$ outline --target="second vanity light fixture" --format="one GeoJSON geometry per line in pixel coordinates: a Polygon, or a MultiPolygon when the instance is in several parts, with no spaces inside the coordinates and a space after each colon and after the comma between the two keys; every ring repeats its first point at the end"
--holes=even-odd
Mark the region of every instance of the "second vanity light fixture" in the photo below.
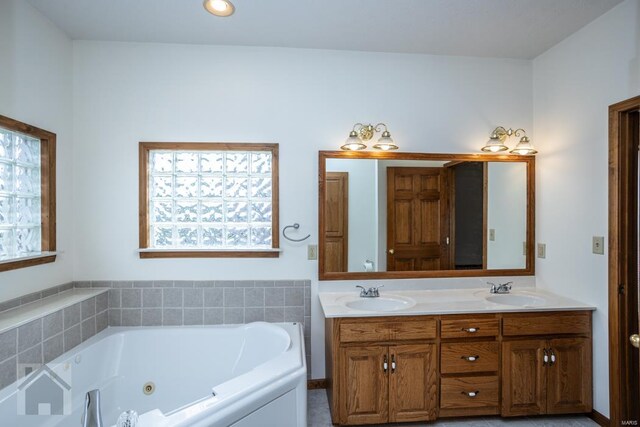
{"type": "Polygon", "coordinates": [[[380,131],[385,128],[377,142],[372,148],[385,151],[395,150],[399,148],[392,139],[390,133],[387,128],[387,125],[383,123],[379,123],[376,125],[356,123],[353,128],[344,144],[341,147],[342,150],[353,151],[362,150],[367,148],[366,142],[372,139],[375,133],[380,131]]]}
{"type": "Polygon", "coordinates": [[[505,144],[506,140],[512,136],[520,137],[520,141],[510,153],[521,155],[533,155],[537,153],[526,134],[526,130],[519,128],[514,131],[512,128],[506,129],[502,126],[498,126],[492,132],[489,140],[481,150],[485,152],[490,152],[495,153],[508,150],[508,148],[505,144]]]}

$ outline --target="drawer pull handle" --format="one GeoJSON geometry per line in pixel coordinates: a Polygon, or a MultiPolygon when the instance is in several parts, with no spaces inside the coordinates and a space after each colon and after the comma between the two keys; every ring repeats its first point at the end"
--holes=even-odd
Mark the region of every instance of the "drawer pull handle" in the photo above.
{"type": "Polygon", "coordinates": [[[476,361],[481,357],[478,355],[474,356],[462,356],[461,358],[468,361],[468,362],[472,362],[476,361]]]}
{"type": "Polygon", "coordinates": [[[461,393],[471,398],[472,398],[476,397],[479,393],[479,391],[467,392],[462,391],[461,393]]]}
{"type": "Polygon", "coordinates": [[[388,367],[388,359],[386,355],[385,354],[383,361],[383,369],[384,373],[387,373],[388,367]]]}
{"type": "Polygon", "coordinates": [[[462,328],[462,332],[463,331],[470,333],[475,333],[481,328],[475,328],[471,327],[473,328],[462,328]]]}

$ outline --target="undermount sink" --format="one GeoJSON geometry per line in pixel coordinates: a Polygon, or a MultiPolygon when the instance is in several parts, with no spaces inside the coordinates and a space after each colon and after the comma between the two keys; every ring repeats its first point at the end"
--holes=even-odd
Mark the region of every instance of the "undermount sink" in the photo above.
{"type": "Polygon", "coordinates": [[[409,298],[393,296],[386,296],[388,297],[360,298],[354,299],[344,302],[345,306],[352,309],[366,311],[379,311],[386,312],[402,310],[409,308],[415,305],[415,301],[409,298]]]}
{"type": "Polygon", "coordinates": [[[494,294],[485,297],[486,300],[493,303],[507,305],[524,307],[527,306],[538,306],[543,305],[546,301],[544,298],[536,296],[531,295],[515,294],[494,294]]]}

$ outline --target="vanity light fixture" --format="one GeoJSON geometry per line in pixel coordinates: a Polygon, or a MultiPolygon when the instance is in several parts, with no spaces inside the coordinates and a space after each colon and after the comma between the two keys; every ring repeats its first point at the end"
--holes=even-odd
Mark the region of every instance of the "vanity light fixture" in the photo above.
{"type": "Polygon", "coordinates": [[[216,16],[223,17],[227,17],[233,14],[235,10],[234,5],[228,0],[205,0],[203,4],[205,9],[210,13],[216,16]]]}
{"type": "Polygon", "coordinates": [[[487,143],[481,150],[485,152],[489,152],[494,153],[509,150],[505,143],[507,139],[513,136],[520,137],[520,140],[514,149],[509,152],[513,154],[524,155],[533,155],[537,153],[526,134],[525,130],[521,128],[514,130],[510,128],[509,129],[499,126],[493,130],[487,143]]]}
{"type": "Polygon", "coordinates": [[[367,148],[365,142],[371,140],[376,132],[380,132],[384,127],[381,136],[373,148],[384,151],[395,150],[399,148],[393,140],[390,133],[387,128],[386,124],[380,123],[374,126],[369,124],[356,123],[353,128],[344,144],[341,147],[342,150],[353,151],[362,150],[367,148]]]}

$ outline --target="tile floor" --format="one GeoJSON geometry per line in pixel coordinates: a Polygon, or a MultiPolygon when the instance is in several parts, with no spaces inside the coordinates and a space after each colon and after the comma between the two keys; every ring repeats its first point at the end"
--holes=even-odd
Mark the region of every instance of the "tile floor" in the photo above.
{"type": "MultiPolygon", "coordinates": [[[[508,426],[515,427],[596,427],[599,425],[590,419],[584,416],[564,416],[560,417],[540,417],[509,419],[504,419],[496,417],[475,418],[467,420],[459,419],[451,420],[443,419],[430,423],[410,423],[394,424],[394,426],[411,427],[425,426],[434,427],[451,427],[455,426],[478,427],[508,426]]],[[[332,427],[326,394],[325,390],[309,390],[308,395],[308,427],[332,427]]]]}

